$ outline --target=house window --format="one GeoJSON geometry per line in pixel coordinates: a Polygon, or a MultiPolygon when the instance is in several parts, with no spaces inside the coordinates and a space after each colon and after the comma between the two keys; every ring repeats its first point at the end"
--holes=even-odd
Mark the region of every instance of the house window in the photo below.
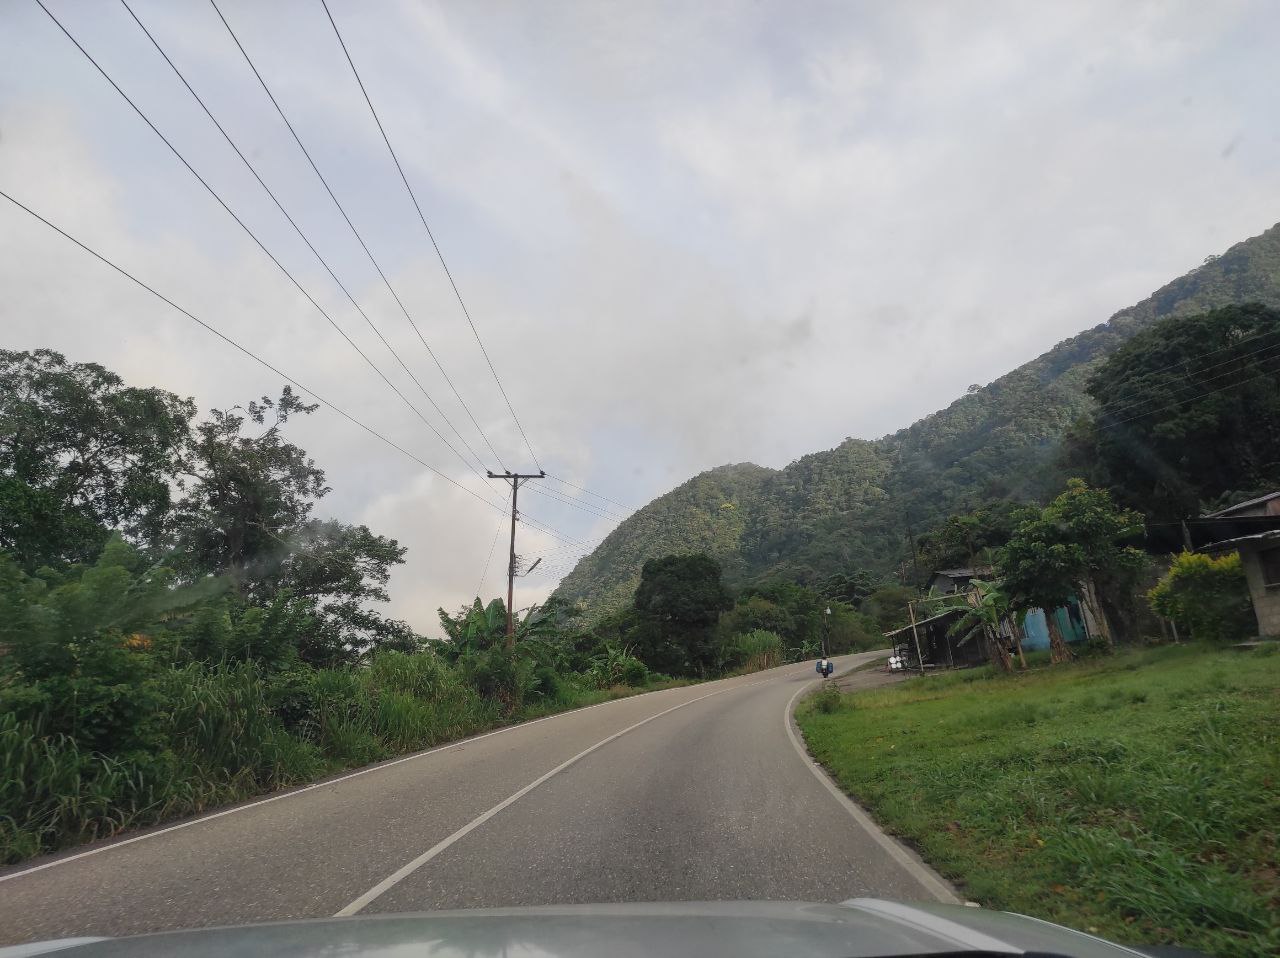
{"type": "Polygon", "coordinates": [[[1268,586],[1280,586],[1280,548],[1273,548],[1259,552],[1259,558],[1264,584],[1268,586]]]}

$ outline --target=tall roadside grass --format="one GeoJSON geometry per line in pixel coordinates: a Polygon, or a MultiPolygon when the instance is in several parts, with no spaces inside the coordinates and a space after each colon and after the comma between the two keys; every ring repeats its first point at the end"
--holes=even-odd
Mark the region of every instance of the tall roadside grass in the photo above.
{"type": "Polygon", "coordinates": [[[734,636],[729,650],[730,660],[736,672],[742,674],[760,671],[781,665],[785,660],[785,654],[781,637],[768,630],[758,629],[734,636]]]}
{"type": "Polygon", "coordinates": [[[543,691],[513,713],[469,683],[462,670],[432,653],[381,652],[357,667],[265,673],[252,663],[221,665],[190,664],[161,671],[149,689],[164,709],[157,736],[148,748],[110,756],[86,750],[68,736],[53,734],[10,713],[0,714],[0,860],[9,864],[46,852],[313,780],[324,775],[456,739],[502,724],[646,690],[629,688],[597,690],[563,676],[543,677],[543,691]]]}
{"type": "Polygon", "coordinates": [[[1251,652],[1185,646],[1140,650],[1007,676],[980,669],[914,679],[888,689],[845,695],[834,708],[801,707],[798,718],[812,752],[888,828],[915,843],[930,862],[961,884],[967,896],[985,905],[1031,914],[1128,942],[1178,944],[1224,958],[1269,958],[1280,953],[1280,660],[1274,646],[1251,652]]]}

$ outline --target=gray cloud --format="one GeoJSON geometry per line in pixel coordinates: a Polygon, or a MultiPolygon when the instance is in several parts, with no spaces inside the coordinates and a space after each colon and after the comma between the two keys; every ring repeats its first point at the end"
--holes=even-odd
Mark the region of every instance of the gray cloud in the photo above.
{"type": "MultiPolygon", "coordinates": [[[[874,436],[900,427],[1107,315],[1278,217],[1280,142],[1271,96],[1280,13],[1269,4],[532,4],[492,2],[334,8],[536,450],[550,472],[638,506],[705,467],[749,459],[776,466],[849,435],[874,436]]],[[[0,184],[467,487],[497,502],[503,490],[485,486],[389,392],[206,195],[32,4],[0,7],[0,184]]],[[[399,184],[318,7],[300,3],[229,3],[226,9],[506,464],[527,467],[529,458],[399,184]]],[[[278,381],[8,207],[0,211],[1,312],[6,347],[50,346],[219,407],[279,388],[278,381]]],[[[500,514],[323,412],[297,424],[296,436],[328,470],[334,491],[320,509],[398,537],[411,551],[394,578],[392,612],[432,630],[436,606],[454,607],[474,593],[500,514]]],[[[136,7],[474,449],[483,444],[324,196],[206,4],[149,2],[136,7]]],[[[417,392],[275,212],[119,7],[58,3],[59,14],[407,396],[417,392]]],[[[576,553],[524,526],[521,549],[546,569],[520,582],[519,605],[543,597],[576,553]]],[[[529,495],[528,510],[575,540],[595,542],[610,521],[529,495]]],[[[505,558],[499,541],[484,592],[498,595],[505,558]]]]}

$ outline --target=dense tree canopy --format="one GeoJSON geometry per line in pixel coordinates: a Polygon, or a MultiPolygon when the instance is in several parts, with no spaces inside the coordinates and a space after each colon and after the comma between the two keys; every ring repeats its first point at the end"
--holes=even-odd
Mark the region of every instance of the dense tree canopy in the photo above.
{"type": "Polygon", "coordinates": [[[26,571],[96,558],[112,529],[147,543],[160,537],[171,507],[170,486],[177,456],[186,441],[195,405],[163,390],[127,387],[115,374],[94,363],[72,363],[54,351],[17,352],[0,350],[0,544],[26,571]]]}
{"type": "MultiPolygon", "coordinates": [[[[1090,606],[1100,626],[1106,619],[1095,597],[1096,578],[1118,578],[1144,562],[1141,552],[1128,543],[1141,539],[1142,519],[1136,512],[1116,507],[1106,491],[1091,488],[1079,479],[1072,479],[1066,491],[1038,513],[1022,520],[997,558],[1004,586],[1014,608],[1056,610],[1076,598],[1090,606]]],[[[1065,646],[1050,616],[1049,626],[1056,659],[1066,657],[1065,646]]]]}
{"type": "Polygon", "coordinates": [[[420,640],[406,624],[385,619],[373,605],[385,600],[390,568],[403,561],[404,548],[368,529],[313,517],[314,504],[328,492],[323,471],[283,434],[289,419],[314,411],[286,386],[277,400],[266,398],[227,411],[215,410],[193,426],[194,405],[162,390],[126,387],[117,375],[95,364],[77,364],[43,349],[32,353],[0,352],[0,550],[29,575],[45,566],[64,573],[95,564],[112,534],[125,537],[177,584],[198,584],[207,603],[195,616],[186,651],[210,659],[251,657],[280,664],[299,659],[320,664],[350,659],[373,647],[414,648],[420,640]]]}
{"type": "Polygon", "coordinates": [[[1007,500],[996,500],[968,511],[955,513],[917,539],[918,561],[925,573],[941,569],[988,565],[991,559],[993,551],[1007,542],[1018,522],[1024,507],[1018,503],[1007,500]]]}
{"type": "Polygon", "coordinates": [[[732,606],[732,597],[723,582],[720,564],[704,554],[668,556],[647,561],[642,570],[641,582],[635,594],[634,607],[639,627],[633,633],[639,657],[656,669],[671,674],[704,672],[714,666],[716,657],[714,630],[721,613],[732,606]]]}
{"type": "Polygon", "coordinates": [[[185,493],[173,519],[184,564],[197,571],[216,569],[228,571],[241,591],[251,589],[260,579],[272,580],[277,566],[295,549],[287,537],[307,522],[315,500],[328,493],[323,473],[300,447],[284,441],[282,428],[293,415],[312,413],[317,407],[305,404],[286,385],[278,402],[265,397],[243,409],[212,410],[208,419],[197,426],[183,456],[181,478],[185,493]],[[245,436],[245,426],[264,428],[245,436]]]}
{"type": "Polygon", "coordinates": [[[850,604],[795,583],[776,581],[746,588],[740,592],[733,607],[719,620],[722,640],[732,635],[763,631],[773,633],[783,640],[784,647],[794,658],[816,656],[824,649],[832,655],[876,644],[877,629],[873,618],[860,613],[850,604]]]}
{"type": "Polygon", "coordinates": [[[1280,310],[1254,304],[1167,319],[1126,342],[1089,378],[1089,393],[1101,404],[1095,417],[1074,434],[1075,455],[1091,460],[1093,478],[1116,489],[1125,502],[1151,515],[1173,519],[1198,515],[1205,503],[1235,490],[1242,498],[1253,492],[1270,491],[1280,485],[1280,310]]]}
{"type": "Polygon", "coordinates": [[[1280,310],[1253,303],[1167,319],[1133,337],[1100,366],[1089,380],[1088,392],[1100,405],[1094,418],[1076,427],[1068,444],[1068,461],[1087,470],[1092,480],[1113,487],[1124,502],[1155,518],[1189,518],[1230,489],[1241,497],[1280,486],[1280,310]]]}

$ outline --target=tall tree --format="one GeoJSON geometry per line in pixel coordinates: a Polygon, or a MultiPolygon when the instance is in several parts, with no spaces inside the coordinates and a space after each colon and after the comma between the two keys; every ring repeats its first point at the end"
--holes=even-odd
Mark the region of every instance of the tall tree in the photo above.
{"type": "Polygon", "coordinates": [[[1193,516],[1228,490],[1244,494],[1273,489],[1280,484],[1280,310],[1251,303],[1166,319],[1138,334],[1116,350],[1091,376],[1087,391],[1100,405],[1094,419],[1076,424],[1067,444],[1066,459],[1096,482],[1114,489],[1121,501],[1151,517],[1182,518],[1193,516]]]}
{"type": "Polygon", "coordinates": [[[213,571],[230,574],[240,592],[248,592],[261,578],[270,578],[293,549],[287,537],[309,519],[314,502],[328,493],[324,473],[301,448],[284,440],[282,428],[293,415],[312,413],[318,406],[306,404],[286,385],[278,402],[268,398],[226,411],[212,410],[209,418],[195,427],[193,438],[183,457],[179,483],[185,493],[175,515],[183,561],[194,575],[213,571]],[[245,434],[245,425],[264,427],[255,434],[245,434]]]}
{"type": "Polygon", "coordinates": [[[113,529],[147,546],[161,538],[171,509],[170,488],[176,452],[186,441],[195,405],[163,390],[126,387],[120,377],[99,365],[68,362],[60,353],[44,349],[31,352],[0,351],[0,547],[29,572],[43,565],[56,566],[95,560],[113,529]]]}
{"type": "Polygon", "coordinates": [[[861,604],[875,589],[874,578],[866,570],[855,569],[847,571],[834,573],[823,580],[819,588],[821,595],[828,599],[844,602],[857,609],[861,604]]]}
{"type": "Polygon", "coordinates": [[[175,509],[176,540],[175,563],[189,580],[212,574],[227,576],[242,603],[267,610],[266,627],[278,622],[305,661],[322,664],[348,659],[372,647],[416,648],[421,640],[406,624],[384,617],[369,605],[389,599],[386,589],[391,567],[402,562],[406,549],[366,528],[312,518],[314,503],[329,492],[324,473],[302,449],[283,438],[284,427],[292,417],[315,411],[285,386],[278,401],[267,398],[227,411],[213,410],[208,420],[198,424],[181,463],[184,495],[175,509]]]}
{"type": "Polygon", "coordinates": [[[1072,657],[1051,613],[1078,596],[1088,605],[1105,638],[1111,638],[1093,580],[1098,575],[1116,576],[1144,560],[1140,552],[1124,543],[1141,533],[1141,517],[1135,512],[1117,508],[1106,491],[1092,489],[1080,479],[1071,479],[1066,490],[1037,515],[1021,522],[997,559],[1005,590],[1011,595],[1013,609],[1044,609],[1050,634],[1052,660],[1059,663],[1072,657]]]}
{"type": "Polygon", "coordinates": [[[882,633],[894,630],[906,624],[909,620],[908,604],[919,597],[917,591],[909,586],[893,584],[882,586],[874,591],[864,602],[862,610],[871,617],[877,630],[882,633]]]}
{"type": "Polygon", "coordinates": [[[676,674],[703,672],[714,665],[716,652],[713,633],[721,612],[732,607],[732,597],[723,583],[721,565],[704,554],[674,555],[646,561],[642,569],[641,582],[635,594],[634,607],[644,627],[639,629],[637,655],[652,668],[676,674]]]}
{"type": "Polygon", "coordinates": [[[1007,542],[1026,507],[1008,500],[993,500],[968,511],[953,514],[919,538],[917,543],[923,573],[946,568],[990,564],[992,552],[1007,542]]]}

